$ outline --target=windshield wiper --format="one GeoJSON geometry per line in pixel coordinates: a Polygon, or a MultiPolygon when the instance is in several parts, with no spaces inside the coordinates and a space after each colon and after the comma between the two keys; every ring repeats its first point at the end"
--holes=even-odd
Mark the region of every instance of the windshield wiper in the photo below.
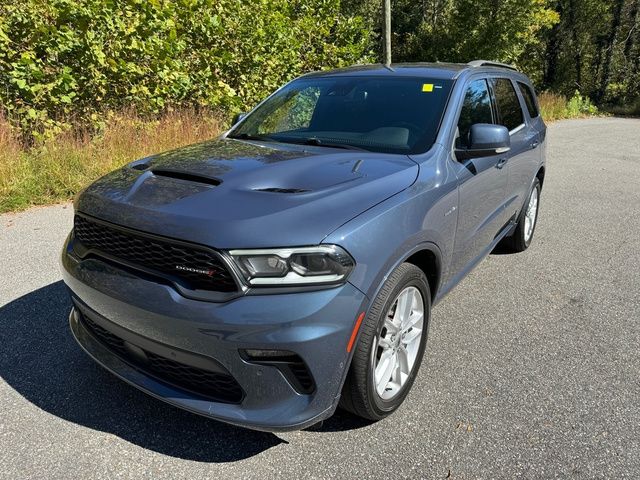
{"type": "Polygon", "coordinates": [[[318,146],[332,148],[339,148],[343,149],[363,151],[367,151],[366,149],[349,144],[335,143],[327,142],[316,137],[310,137],[301,142],[301,144],[318,146]]]}

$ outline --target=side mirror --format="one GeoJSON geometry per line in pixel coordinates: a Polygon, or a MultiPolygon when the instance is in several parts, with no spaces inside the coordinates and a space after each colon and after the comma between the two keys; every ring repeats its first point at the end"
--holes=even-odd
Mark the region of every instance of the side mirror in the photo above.
{"type": "Polygon", "coordinates": [[[468,149],[456,149],[455,153],[458,160],[490,156],[506,152],[510,150],[510,138],[508,129],[501,125],[479,123],[471,126],[469,133],[468,149]]]}
{"type": "Polygon", "coordinates": [[[247,116],[247,114],[246,112],[242,112],[237,114],[233,117],[232,124],[232,125],[236,125],[238,123],[247,116]]]}

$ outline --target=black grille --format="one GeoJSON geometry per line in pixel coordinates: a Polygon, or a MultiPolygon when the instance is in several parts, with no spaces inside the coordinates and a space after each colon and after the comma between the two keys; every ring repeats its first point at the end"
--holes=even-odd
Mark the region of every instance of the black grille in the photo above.
{"type": "Polygon", "coordinates": [[[127,348],[124,340],[99,325],[84,315],[82,320],[86,328],[92,333],[94,337],[115,354],[139,370],[159,380],[200,396],[224,403],[238,403],[242,400],[243,394],[241,387],[231,375],[217,372],[213,372],[197,367],[184,364],[143,349],[139,349],[145,355],[135,355],[127,348]]]}
{"type": "Polygon", "coordinates": [[[264,365],[272,366],[278,368],[295,390],[300,393],[307,394],[312,394],[315,390],[315,383],[311,373],[303,359],[296,353],[285,350],[272,351],[267,355],[262,350],[242,349],[240,352],[242,357],[249,362],[264,365]]]}
{"type": "Polygon", "coordinates": [[[228,269],[216,254],[203,248],[178,244],[168,240],[151,237],[90,220],[85,217],[76,215],[74,221],[75,238],[85,247],[143,268],[164,274],[179,280],[187,288],[194,290],[204,290],[220,292],[233,292],[237,290],[236,284],[228,269]]]}
{"type": "Polygon", "coordinates": [[[291,363],[289,367],[294,376],[297,380],[301,388],[300,390],[304,393],[309,393],[313,392],[315,387],[313,379],[307,367],[301,359],[299,362],[291,363]]]}

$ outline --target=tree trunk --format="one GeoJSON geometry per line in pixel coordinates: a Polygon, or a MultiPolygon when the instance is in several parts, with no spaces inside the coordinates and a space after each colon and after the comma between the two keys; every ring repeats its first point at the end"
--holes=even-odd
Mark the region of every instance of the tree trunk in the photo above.
{"type": "Polygon", "coordinates": [[[576,21],[576,11],[575,0],[569,0],[569,20],[571,27],[571,34],[573,46],[573,52],[575,71],[575,82],[578,89],[582,90],[582,67],[581,46],[579,42],[578,29],[576,21]]]}
{"type": "Polygon", "coordinates": [[[637,35],[638,21],[638,13],[640,9],[640,0],[635,0],[631,5],[629,12],[630,23],[629,24],[629,33],[626,39],[624,49],[625,62],[633,64],[633,60],[629,58],[632,53],[635,40],[637,35]]]}
{"type": "Polygon", "coordinates": [[[558,59],[560,48],[559,33],[560,35],[560,24],[558,23],[552,27],[546,47],[545,54],[545,68],[543,78],[544,89],[551,88],[555,82],[557,73],[558,59]]]}
{"type": "Polygon", "coordinates": [[[600,84],[596,97],[596,101],[599,102],[603,99],[607,85],[609,84],[611,73],[611,66],[614,50],[614,46],[620,25],[622,8],[625,0],[616,0],[613,7],[611,27],[605,46],[605,56],[600,84]]]}

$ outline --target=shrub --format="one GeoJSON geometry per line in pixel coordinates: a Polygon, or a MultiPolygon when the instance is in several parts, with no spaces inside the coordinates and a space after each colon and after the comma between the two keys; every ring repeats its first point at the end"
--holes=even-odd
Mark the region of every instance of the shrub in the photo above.
{"type": "Polygon", "coordinates": [[[361,17],[348,17],[340,12],[340,0],[254,0],[250,2],[229,0],[4,0],[0,6],[0,106],[12,122],[20,127],[25,137],[43,138],[69,129],[71,124],[101,126],[104,112],[134,107],[141,114],[156,114],[176,108],[196,108],[204,106],[224,110],[239,110],[255,103],[289,79],[309,70],[347,65],[367,59],[368,34],[361,17]]]}
{"type": "Polygon", "coordinates": [[[565,96],[549,92],[543,92],[538,97],[539,102],[543,118],[547,121],[553,121],[561,119],[582,117],[592,115],[596,115],[600,113],[597,107],[592,103],[588,97],[581,95],[577,90],[573,96],[568,102],[565,96]]]}
{"type": "Polygon", "coordinates": [[[592,103],[588,97],[581,95],[579,91],[576,90],[572,98],[568,101],[567,106],[567,117],[578,117],[588,115],[594,115],[598,113],[598,108],[592,103]]]}

